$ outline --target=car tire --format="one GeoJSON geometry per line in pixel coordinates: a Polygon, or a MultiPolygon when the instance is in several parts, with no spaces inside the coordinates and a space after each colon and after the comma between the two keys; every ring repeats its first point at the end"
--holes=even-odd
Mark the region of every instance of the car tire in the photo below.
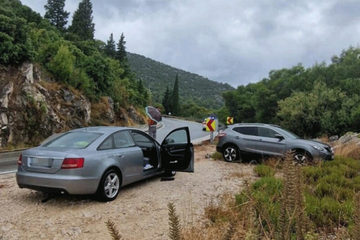
{"type": "Polygon", "coordinates": [[[114,201],[119,193],[121,185],[121,175],[114,169],[110,169],[106,171],[102,177],[98,187],[97,195],[101,201],[114,201]]]}
{"type": "Polygon", "coordinates": [[[171,177],[176,175],[176,171],[165,171],[164,176],[167,177],[171,177]]]}
{"type": "Polygon", "coordinates": [[[302,164],[309,163],[311,161],[311,157],[304,151],[295,151],[294,155],[294,159],[297,164],[302,164]]]}
{"type": "Polygon", "coordinates": [[[229,145],[225,147],[223,151],[223,156],[224,160],[228,162],[232,162],[238,159],[239,159],[239,153],[238,148],[233,145],[229,145]]]}

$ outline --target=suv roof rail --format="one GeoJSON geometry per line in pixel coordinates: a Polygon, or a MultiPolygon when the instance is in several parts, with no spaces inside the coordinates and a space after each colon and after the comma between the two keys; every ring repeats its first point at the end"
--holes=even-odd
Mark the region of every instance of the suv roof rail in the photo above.
{"type": "Polygon", "coordinates": [[[274,124],[268,124],[268,125],[279,128],[283,128],[281,126],[274,124]]]}
{"type": "Polygon", "coordinates": [[[262,125],[267,126],[265,125],[270,126],[271,126],[275,127],[283,129],[282,128],[282,127],[278,125],[274,124],[260,123],[236,123],[236,125],[262,125]]]}

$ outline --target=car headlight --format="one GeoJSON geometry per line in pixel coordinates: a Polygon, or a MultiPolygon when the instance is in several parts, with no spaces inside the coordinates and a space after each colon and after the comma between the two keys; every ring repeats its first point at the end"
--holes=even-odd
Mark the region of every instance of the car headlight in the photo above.
{"type": "Polygon", "coordinates": [[[325,149],[322,147],[320,147],[315,145],[311,145],[313,148],[319,151],[325,152],[325,149]]]}

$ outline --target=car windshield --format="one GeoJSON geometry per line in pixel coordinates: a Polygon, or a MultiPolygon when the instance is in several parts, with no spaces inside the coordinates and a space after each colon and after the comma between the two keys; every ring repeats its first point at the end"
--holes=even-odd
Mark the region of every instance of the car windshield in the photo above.
{"type": "Polygon", "coordinates": [[[44,144],[43,147],[58,147],[62,148],[79,149],[83,149],[90,145],[90,144],[100,136],[103,134],[99,133],[81,132],[80,132],[69,132],[44,144]]]}

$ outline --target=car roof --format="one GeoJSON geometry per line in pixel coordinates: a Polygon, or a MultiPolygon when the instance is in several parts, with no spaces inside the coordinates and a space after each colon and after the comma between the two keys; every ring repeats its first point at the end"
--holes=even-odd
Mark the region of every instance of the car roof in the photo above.
{"type": "Polygon", "coordinates": [[[273,124],[257,123],[238,123],[231,125],[232,127],[241,126],[270,126],[272,127],[281,128],[281,126],[273,124]]]}
{"type": "Polygon", "coordinates": [[[96,132],[100,133],[109,134],[118,131],[123,130],[136,129],[134,128],[125,127],[115,126],[92,126],[94,127],[89,127],[74,129],[70,131],[73,132],[96,132]]]}

